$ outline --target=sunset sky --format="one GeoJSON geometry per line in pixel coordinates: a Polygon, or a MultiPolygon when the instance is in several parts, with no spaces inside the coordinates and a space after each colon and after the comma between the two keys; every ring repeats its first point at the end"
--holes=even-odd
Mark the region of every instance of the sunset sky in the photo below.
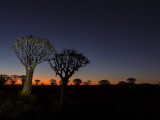
{"type": "MultiPolygon", "coordinates": [[[[15,54],[12,47],[16,39],[32,34],[47,39],[52,42],[56,49],[56,50],[60,51],[66,48],[73,48],[87,56],[91,60],[91,64],[79,69],[70,79],[71,81],[75,78],[81,78],[83,81],[90,80],[95,84],[100,80],[105,79],[109,80],[113,85],[121,81],[125,81],[129,77],[133,77],[137,79],[136,83],[152,83],[157,84],[160,80],[160,8],[158,3],[151,1],[153,2],[137,2],[128,0],[114,0],[106,3],[107,0],[99,0],[95,1],[91,0],[74,0],[72,1],[68,0],[64,1],[58,0],[1,0],[0,3],[0,74],[15,75],[21,75],[25,74],[25,69],[15,54]]],[[[51,68],[47,62],[40,64],[38,64],[35,70],[33,80],[39,79],[47,84],[51,78],[59,80],[59,77],[55,77],[55,73],[51,68]]]]}

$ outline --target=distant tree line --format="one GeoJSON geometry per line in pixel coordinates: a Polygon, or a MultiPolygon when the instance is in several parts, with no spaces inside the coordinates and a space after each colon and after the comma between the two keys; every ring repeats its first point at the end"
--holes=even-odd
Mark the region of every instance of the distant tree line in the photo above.
{"type": "MultiPolygon", "coordinates": [[[[18,80],[20,80],[23,87],[26,76],[24,75],[9,75],[11,76],[4,74],[0,74],[0,86],[5,86],[3,85],[9,84],[13,86],[17,83],[18,80]]],[[[83,81],[79,78],[76,78],[72,80],[73,85],[78,85],[76,86],[83,85],[91,85],[92,83],[92,81],[91,80],[83,81]]],[[[125,83],[125,81],[121,81],[116,84],[118,85],[122,85],[131,84],[135,84],[136,79],[134,78],[128,78],[127,78],[125,83]]],[[[50,79],[49,82],[50,80],[50,84],[51,86],[60,85],[61,85],[61,80],[59,81],[59,85],[58,82],[56,79],[50,79]]],[[[109,85],[111,84],[109,80],[99,80],[98,83],[100,85],[109,85]]],[[[40,79],[36,79],[34,80],[35,82],[36,87],[41,81],[40,79]]],[[[72,81],[68,80],[68,84],[69,83],[72,81]]],[[[42,84],[44,84],[43,82],[42,84]]]]}
{"type": "Polygon", "coordinates": [[[0,74],[0,86],[3,86],[7,84],[12,84],[10,85],[14,86],[16,82],[20,79],[21,81],[21,76],[15,75],[9,75],[11,76],[4,74],[0,74]]]}

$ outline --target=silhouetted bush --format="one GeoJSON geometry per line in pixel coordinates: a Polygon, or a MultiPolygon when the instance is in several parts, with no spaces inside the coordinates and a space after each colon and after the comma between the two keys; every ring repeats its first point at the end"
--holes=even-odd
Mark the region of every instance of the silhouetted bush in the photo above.
{"type": "Polygon", "coordinates": [[[3,102],[0,107],[0,114],[3,115],[8,115],[14,108],[14,106],[12,102],[8,100],[4,102],[3,102]]]}
{"type": "Polygon", "coordinates": [[[38,103],[37,98],[33,95],[32,95],[28,97],[19,96],[18,94],[13,97],[13,96],[9,94],[9,95],[3,97],[7,99],[3,99],[1,104],[0,105],[0,115],[5,117],[9,119],[9,118],[16,119],[20,117],[21,116],[23,116],[23,114],[28,113],[36,113],[38,109],[37,110],[38,106],[38,103]]]}

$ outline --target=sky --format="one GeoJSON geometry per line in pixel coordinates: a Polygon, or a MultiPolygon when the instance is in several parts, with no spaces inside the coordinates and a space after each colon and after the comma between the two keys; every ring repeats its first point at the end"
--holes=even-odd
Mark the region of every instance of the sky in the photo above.
{"type": "MultiPolygon", "coordinates": [[[[39,0],[1,0],[0,3],[0,74],[15,75],[21,75],[25,74],[25,69],[16,56],[13,50],[13,45],[16,40],[24,36],[33,35],[49,39],[57,50],[60,51],[66,48],[73,48],[87,56],[91,63],[84,67],[79,69],[70,79],[71,81],[76,78],[82,79],[82,81],[91,80],[93,84],[97,84],[99,80],[105,79],[110,81],[112,84],[116,84],[120,81],[126,81],[127,78],[132,77],[137,79],[136,83],[145,83],[158,84],[160,81],[160,13],[159,4],[154,1],[146,2],[148,1],[116,0],[109,1],[105,0],[84,0],[86,1],[80,0],[39,0]]],[[[59,76],[55,76],[55,73],[47,62],[42,63],[37,65],[34,72],[33,83],[35,79],[39,79],[46,84],[49,84],[49,80],[53,78],[54,79],[59,80],[59,76]]]]}

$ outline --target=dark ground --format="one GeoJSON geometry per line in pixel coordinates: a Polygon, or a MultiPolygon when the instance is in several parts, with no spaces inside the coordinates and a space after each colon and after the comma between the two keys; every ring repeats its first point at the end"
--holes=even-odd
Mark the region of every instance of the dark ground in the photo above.
{"type": "Polygon", "coordinates": [[[57,108],[60,96],[60,86],[33,86],[32,92],[32,96],[29,98],[19,98],[18,95],[22,88],[21,86],[6,86],[0,89],[0,120],[16,119],[29,120],[27,119],[42,120],[60,120],[60,119],[79,120],[93,119],[100,120],[111,120],[115,119],[122,120],[126,119],[127,120],[156,120],[160,119],[160,85],[154,85],[144,84],[142,85],[131,85],[133,86],[125,85],[116,85],[102,86],[98,85],[92,86],[68,86],[68,100],[66,108],[63,112],[57,112],[57,108]]]}

